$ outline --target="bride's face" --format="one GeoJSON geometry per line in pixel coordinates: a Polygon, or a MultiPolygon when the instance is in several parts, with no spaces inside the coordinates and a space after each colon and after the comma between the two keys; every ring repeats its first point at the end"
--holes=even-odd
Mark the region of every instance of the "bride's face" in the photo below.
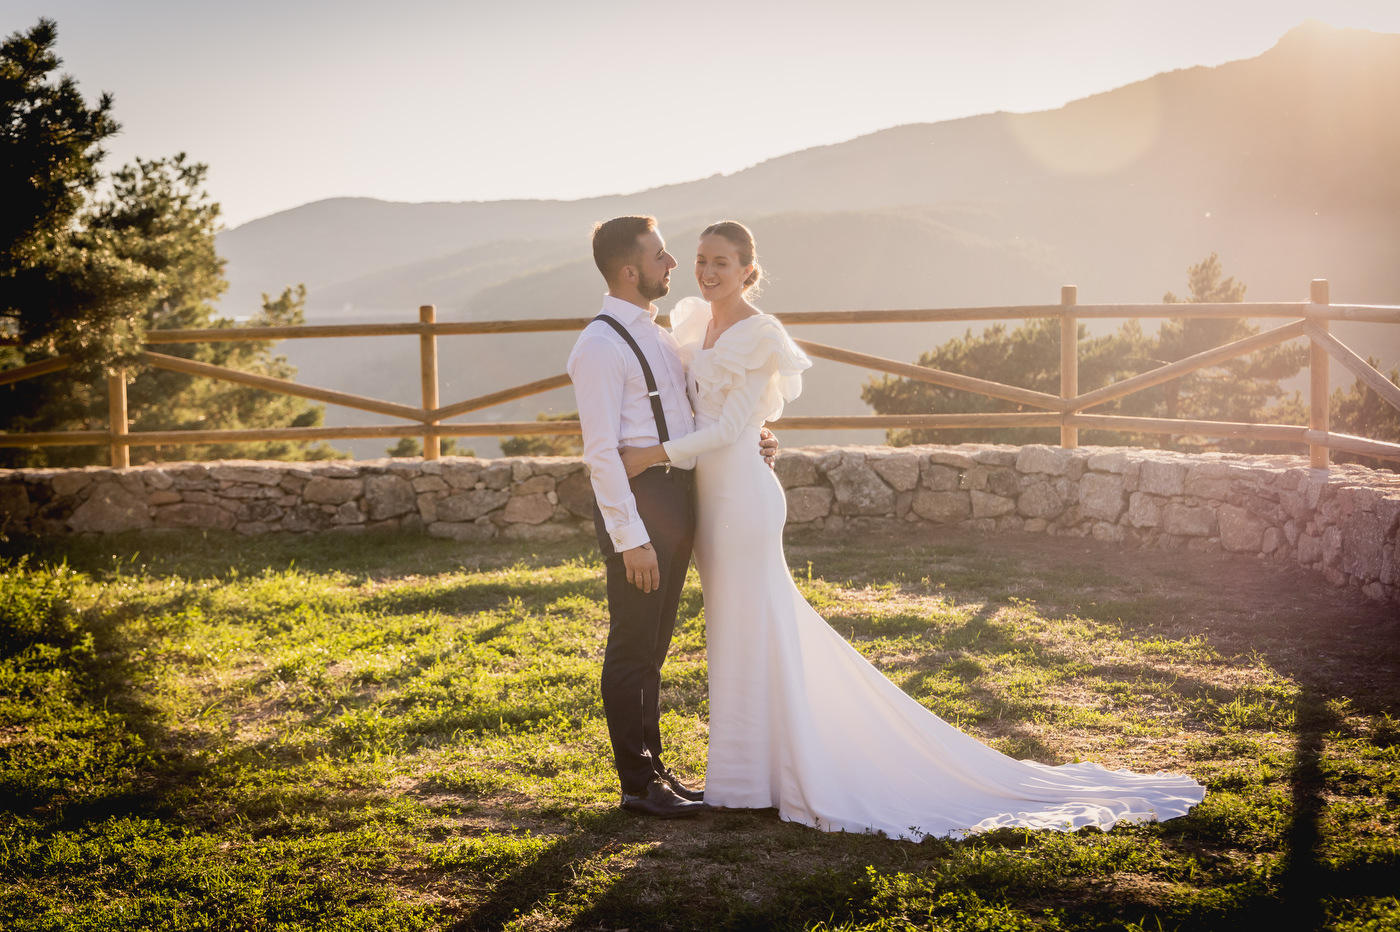
{"type": "Polygon", "coordinates": [[[735,246],[724,237],[717,234],[701,237],[698,245],[695,266],[696,279],[704,299],[711,302],[728,298],[743,292],[745,280],[753,270],[753,264],[742,265],[735,246]]]}

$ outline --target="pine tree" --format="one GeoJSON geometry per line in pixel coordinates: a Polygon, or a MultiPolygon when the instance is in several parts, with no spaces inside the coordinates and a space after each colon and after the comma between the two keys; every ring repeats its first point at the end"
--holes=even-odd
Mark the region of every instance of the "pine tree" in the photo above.
{"type": "Polygon", "coordinates": [[[50,353],[70,353],[78,358],[82,377],[99,378],[106,367],[129,360],[140,350],[139,312],[160,285],[153,270],[122,257],[115,237],[109,230],[75,230],[74,223],[100,179],[97,166],[105,154],[100,143],[120,128],[111,116],[112,96],[103,94],[95,107],[87,105],[71,76],[54,74],[61,62],[53,51],[58,29],[52,20],[42,19],[26,33],[14,33],[0,44],[0,194],[0,319],[9,336],[50,353]]]}
{"type": "MultiPolygon", "coordinates": [[[[1279,382],[1297,374],[1307,361],[1306,348],[1300,344],[1283,344],[1204,368],[1163,385],[1163,417],[1261,423],[1305,423],[1303,404],[1299,395],[1285,396],[1279,382]]],[[[1213,319],[1185,318],[1164,321],[1157,337],[1158,354],[1163,365],[1259,333],[1261,328],[1242,318],[1213,319]]],[[[1184,299],[1169,291],[1163,297],[1163,303],[1235,303],[1244,301],[1246,286],[1224,275],[1217,253],[1188,268],[1189,297],[1184,299]]],[[[1224,442],[1198,437],[1180,437],[1171,447],[1198,450],[1223,447],[1262,450],[1268,445],[1246,441],[1224,442]]]]}
{"type": "MultiPolygon", "coordinates": [[[[578,435],[559,434],[557,435],[522,435],[506,437],[501,442],[502,454],[508,456],[574,456],[581,455],[583,450],[582,438],[578,435]]],[[[542,412],[536,415],[536,421],[577,421],[579,416],[577,411],[554,415],[542,412]]]]}
{"type": "MultiPolygon", "coordinates": [[[[969,329],[964,336],[949,341],[916,359],[919,365],[1058,395],[1060,391],[1060,326],[1057,320],[1035,319],[1009,330],[999,323],[976,335],[969,329]]],[[[873,378],[862,389],[862,398],[879,414],[917,414],[1036,411],[1016,403],[893,376],[873,378]]],[[[1083,324],[1078,330],[1081,391],[1088,391],[1153,367],[1149,357],[1153,348],[1137,321],[1128,321],[1112,335],[1090,339],[1083,324]]],[[[953,444],[970,441],[1019,444],[1059,442],[1058,428],[991,428],[974,430],[893,430],[886,432],[891,445],[918,443],[953,444]]],[[[1139,395],[1100,406],[1096,412],[1138,414],[1139,395]]],[[[1098,431],[1097,443],[1123,442],[1117,435],[1098,431]]]]}
{"type": "MultiPolygon", "coordinates": [[[[1251,422],[1305,423],[1300,395],[1285,395],[1279,382],[1298,373],[1307,358],[1303,346],[1275,346],[1168,382],[1161,393],[1148,389],[1093,408],[1093,413],[1251,422]]],[[[1137,320],[1129,321],[1111,335],[1090,339],[1082,324],[1079,330],[1079,391],[1087,392],[1260,331],[1246,320],[1185,318],[1165,321],[1156,334],[1146,335],[1137,320]]],[[[1055,320],[1033,320],[1010,330],[999,324],[974,337],[972,331],[920,356],[917,364],[1058,395],[1060,386],[1059,327],[1055,320]]],[[[1024,410],[1019,404],[890,376],[870,380],[861,396],[879,414],[1002,412],[1024,410]]],[[[1058,443],[1057,429],[991,428],[978,430],[889,430],[890,444],[979,442],[1020,443],[1058,443]]],[[[1225,276],[1215,253],[1188,269],[1189,299],[1166,292],[1164,303],[1232,303],[1244,300],[1245,285],[1225,276]]],[[[1177,449],[1199,450],[1220,448],[1266,450],[1293,448],[1263,442],[1155,435],[1150,442],[1177,449]]],[[[1106,431],[1084,431],[1085,441],[1108,445],[1144,442],[1142,436],[1106,431]]]]}
{"type": "MultiPolygon", "coordinates": [[[[420,457],[423,453],[423,446],[421,441],[414,437],[404,437],[399,439],[395,445],[386,448],[386,454],[391,457],[398,458],[420,457]]],[[[439,453],[443,456],[452,456],[475,457],[474,449],[462,447],[454,437],[440,438],[439,453]]]]}
{"type": "MultiPolygon", "coordinates": [[[[1400,412],[1358,378],[1349,389],[1338,389],[1330,396],[1330,427],[1333,432],[1365,437],[1369,439],[1400,443],[1400,412]]],[[[1354,462],[1374,468],[1400,471],[1400,462],[1362,455],[1333,451],[1333,459],[1337,462],[1354,462]]],[[[1400,387],[1400,370],[1392,368],[1388,376],[1390,382],[1400,387]]],[[[1379,362],[1371,356],[1367,361],[1374,368],[1379,362]]]]}
{"type": "MultiPolygon", "coordinates": [[[[128,407],[135,430],[318,426],[324,409],[297,398],[146,367],[140,356],[149,329],[235,327],[235,322],[215,317],[212,304],[227,287],[215,243],[220,208],[202,191],[207,168],[181,156],[136,162],[111,174],[108,193],[96,197],[101,140],[116,130],[108,94],[92,109],[85,104],[71,77],[51,77],[60,60],[52,53],[57,31],[52,21],[43,20],[27,34],[14,34],[0,46],[0,265],[0,322],[17,345],[0,346],[0,368],[11,368],[66,353],[76,356],[78,364],[61,372],[0,387],[0,431],[19,432],[106,428],[106,370],[123,367],[133,379],[128,388],[128,407]]],[[[264,341],[163,345],[166,354],[281,378],[291,378],[296,371],[264,341]]],[[[342,455],[325,444],[277,443],[136,448],[133,460],[241,457],[322,459],[342,455]]],[[[102,447],[0,448],[0,466],[83,465],[102,461],[102,447]]],[[[288,289],[276,299],[266,297],[253,325],[291,325],[303,322],[305,289],[288,289]]]]}

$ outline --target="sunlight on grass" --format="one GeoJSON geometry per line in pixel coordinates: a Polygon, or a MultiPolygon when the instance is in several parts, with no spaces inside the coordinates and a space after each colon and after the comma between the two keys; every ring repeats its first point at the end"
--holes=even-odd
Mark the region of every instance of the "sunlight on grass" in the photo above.
{"type": "MultiPolygon", "coordinates": [[[[1093,569],[1021,574],[1014,559],[968,546],[894,546],[874,561],[867,549],[817,544],[789,551],[799,587],[836,629],[924,706],[1010,755],[1054,764],[1086,758],[1136,770],[1187,769],[1210,787],[1206,802],[1184,819],[1099,832],[1007,832],[911,845],[868,836],[825,835],[762,812],[721,812],[682,824],[639,821],[621,812],[597,684],[607,624],[600,562],[589,550],[465,545],[407,537],[253,541],[174,535],[125,541],[49,543],[0,565],[0,921],[5,930],[166,928],[519,929],[606,928],[743,929],[1201,929],[1257,925],[1284,915],[1303,875],[1329,929],[1381,929],[1400,916],[1400,722],[1363,695],[1321,694],[1279,665],[1265,640],[1239,650],[1181,624],[1181,601],[1093,569]],[[1303,805],[1312,831],[1305,863],[1292,861],[1303,805]]],[[[703,609],[692,571],[665,675],[663,728],[673,768],[703,778],[708,719],[703,609]]]]}

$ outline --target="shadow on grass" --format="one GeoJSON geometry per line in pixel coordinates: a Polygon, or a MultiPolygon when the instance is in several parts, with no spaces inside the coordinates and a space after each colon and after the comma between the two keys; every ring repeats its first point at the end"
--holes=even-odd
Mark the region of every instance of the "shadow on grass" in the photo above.
{"type": "Polygon", "coordinates": [[[869,895],[864,857],[831,855],[882,841],[849,836],[816,836],[805,841],[819,853],[811,865],[758,863],[753,833],[790,831],[773,810],[723,812],[685,823],[685,831],[695,836],[684,851],[671,851],[665,843],[657,844],[656,824],[615,809],[586,815],[576,832],[557,840],[531,862],[497,879],[488,896],[448,928],[453,932],[500,929],[505,923],[537,911],[553,914],[540,920],[546,926],[576,929],[661,928],[677,930],[801,929],[836,915],[850,916],[853,901],[869,895]],[[727,889],[737,878],[742,885],[767,891],[763,897],[735,896],[727,889]],[[616,870],[608,862],[635,859],[634,863],[616,870]],[[744,875],[752,875],[753,883],[742,883],[744,875]]]}
{"type": "Polygon", "coordinates": [[[453,572],[466,567],[473,570],[505,567],[513,564],[548,565],[570,557],[597,557],[596,545],[590,542],[532,543],[498,540],[479,543],[449,541],[409,532],[317,535],[279,534],[244,536],[231,532],[176,530],[62,537],[0,539],[0,557],[16,557],[29,553],[34,560],[56,563],[64,559],[75,569],[103,579],[119,569],[136,568],[157,578],[177,576],[192,580],[222,578],[233,570],[244,576],[296,567],[315,573],[344,573],[363,579],[400,573],[405,560],[411,560],[421,575],[453,572]]]}
{"type": "Polygon", "coordinates": [[[1336,718],[1314,691],[1305,689],[1298,700],[1294,766],[1289,776],[1291,794],[1292,816],[1287,836],[1287,864],[1282,881],[1283,899],[1280,911],[1281,928],[1308,929],[1322,928],[1324,916],[1324,900],[1335,892],[1319,853],[1320,819],[1325,803],[1325,780],[1321,766],[1325,734],[1336,726],[1336,718]]]}
{"type": "Polygon", "coordinates": [[[1063,747],[1052,745],[1023,725],[1006,728],[996,742],[997,748],[1001,753],[1018,760],[1030,760],[1050,766],[1072,763],[1074,759],[1066,754],[1063,747]]]}
{"type": "Polygon", "coordinates": [[[388,614],[422,614],[435,612],[461,615],[496,609],[517,599],[525,606],[541,609],[563,598],[579,595],[601,601],[604,594],[604,581],[600,570],[598,578],[563,582],[534,579],[524,579],[514,582],[493,579],[463,582],[427,591],[420,588],[395,589],[379,592],[362,599],[360,603],[366,612],[388,614]]]}
{"type": "Polygon", "coordinates": [[[826,540],[816,536],[804,535],[784,541],[790,570],[794,577],[805,577],[810,571],[813,576],[829,580],[862,583],[878,580],[920,580],[927,577],[931,583],[942,584],[950,589],[982,590],[1004,585],[1022,573],[1016,559],[983,554],[978,544],[933,545],[915,532],[900,535],[898,545],[883,552],[878,563],[872,564],[869,546],[859,542],[826,540]]]}
{"type": "Polygon", "coordinates": [[[489,894],[465,915],[447,927],[448,932],[470,932],[499,929],[512,919],[529,912],[542,902],[546,902],[571,886],[578,878],[580,864],[615,846],[633,832],[636,818],[619,810],[612,809],[599,812],[585,812],[578,817],[577,830],[554,841],[529,862],[496,879],[489,894]]]}
{"type": "MultiPolygon", "coordinates": [[[[1006,832],[957,841],[935,838],[921,845],[819,833],[779,823],[773,811],[724,814],[697,824],[695,833],[715,836],[693,839],[689,851],[670,853],[649,825],[614,811],[595,814],[533,862],[500,879],[489,895],[451,928],[461,932],[495,928],[538,909],[566,928],[801,929],[816,923],[874,922],[898,912],[917,926],[926,919],[934,926],[965,921],[959,909],[985,910],[988,922],[1002,909],[1018,912],[1027,924],[1045,908],[1074,920],[1072,928],[1115,930],[1133,924],[1149,929],[1213,930],[1226,928],[1315,929],[1326,925],[1328,906],[1340,899],[1394,896],[1400,883],[1395,857],[1348,868],[1331,865],[1322,849],[1321,821],[1328,794],[1323,742],[1339,723],[1322,696],[1308,690],[1298,699],[1294,763],[1286,775],[1292,820],[1283,837],[1284,868],[1280,876],[1228,873],[1190,893],[1095,882],[1059,871],[1053,858],[1042,869],[1014,868],[978,852],[1032,846],[1031,833],[1006,832]],[[913,901],[882,902],[870,879],[906,874],[945,898],[935,903],[915,889],[913,901]],[[620,854],[626,861],[638,842],[649,848],[633,865],[611,868],[607,861],[620,854]],[[765,848],[802,856],[771,862],[757,855],[765,848]]],[[[1215,847],[1189,816],[1161,826],[1162,837],[1177,850],[1215,847]]],[[[1032,927],[994,924],[986,928],[1032,927]]]]}
{"type": "Polygon", "coordinates": [[[82,629],[91,636],[90,650],[65,650],[50,661],[71,671],[66,680],[73,687],[68,696],[81,714],[65,723],[64,744],[27,776],[33,781],[25,786],[9,786],[0,804],[4,811],[33,818],[52,830],[67,830],[108,819],[156,814],[164,808],[167,795],[175,788],[193,785],[204,771],[191,756],[175,748],[160,711],[143,698],[135,685],[142,673],[132,656],[132,646],[119,637],[119,613],[91,613],[82,619],[82,629]],[[98,721],[102,726],[81,734],[73,729],[98,721]],[[52,779],[67,774],[57,786],[52,779]]]}
{"type": "MultiPolygon", "coordinates": [[[[573,928],[670,925],[675,928],[800,928],[816,921],[875,920],[865,868],[871,864],[883,872],[917,871],[975,850],[976,843],[943,842],[935,857],[900,843],[793,834],[774,817],[746,815],[751,832],[789,857],[785,866],[755,863],[749,841],[733,834],[695,852],[697,864],[665,860],[653,848],[633,867],[616,867],[659,836],[627,816],[612,811],[587,814],[531,861],[500,877],[457,921],[456,929],[498,928],[518,915],[560,904],[574,910],[566,921],[573,928]],[[730,889],[707,891],[705,878],[732,868],[742,877],[760,878],[761,898],[730,889]]],[[[1260,630],[1260,657],[1312,684],[1287,697],[1295,760],[1283,775],[1288,798],[1273,809],[1292,818],[1282,833],[1282,873],[1229,885],[1237,874],[1201,881],[1193,904],[1179,907],[1085,877],[1061,877],[1050,862],[1028,879],[1010,885],[990,871],[954,881],[990,901],[1053,907],[1064,913],[1095,916],[1104,929],[1157,918],[1163,928],[1316,928],[1337,898],[1395,895],[1400,874],[1393,849],[1335,863],[1325,820],[1328,792],[1338,785],[1325,757],[1327,735],[1341,723],[1327,700],[1363,697],[1352,680],[1336,679],[1320,668],[1309,674],[1300,652],[1282,647],[1298,630],[1284,625],[1260,630]]],[[[115,816],[169,813],[174,797],[214,786],[190,747],[180,748],[133,684],[140,672],[112,617],[95,625],[97,663],[76,669],[83,706],[111,710],[151,756],[128,758],[137,774],[85,806],[67,805],[54,793],[25,803],[50,825],[74,826],[115,816]]],[[[934,630],[944,642],[929,641],[929,655],[949,649],[1021,657],[1029,669],[1062,667],[1068,658],[981,616],[934,630]]],[[[464,594],[451,587],[398,602],[386,591],[377,611],[456,611],[489,588],[492,607],[511,597],[530,605],[578,593],[579,583],[559,584],[563,593],[539,595],[539,587],[489,584],[464,594]]],[[[268,832],[303,832],[276,818],[317,810],[350,822],[352,805],[341,799],[323,802],[316,789],[308,797],[262,794],[238,805],[238,817],[273,820],[268,832]]],[[[1210,725],[1211,708],[1234,701],[1238,691],[1144,665],[1091,666],[1114,679],[1172,680],[1173,695],[1202,702],[1197,718],[1210,725]]],[[[1158,637],[1176,603],[1171,600],[1096,605],[1094,620],[1119,625],[1124,638],[1158,637]]],[[[297,563],[372,574],[387,544],[329,540],[313,561],[299,555],[297,563]]],[[[1244,850],[1187,817],[1161,829],[1176,845],[1244,850]]],[[[248,570],[285,567],[283,551],[264,553],[238,542],[225,545],[248,570]]],[[[1055,757],[1057,749],[1013,731],[1004,740],[1016,756],[1055,757]]],[[[250,749],[247,757],[226,762],[243,770],[272,769],[288,761],[250,749]]],[[[443,566],[453,572],[467,547],[439,553],[430,541],[420,552],[443,566]]],[[[1019,697],[973,696],[979,708],[1017,713],[1019,697]]],[[[1200,634],[1227,651],[1238,653],[1240,640],[1222,640],[1187,619],[1174,627],[1200,634]]],[[[151,557],[155,572],[174,573],[180,555],[168,548],[151,557]]],[[[186,826],[214,819],[205,809],[170,813],[170,822],[186,826]]],[[[111,569],[109,541],[87,552],[91,566],[111,569]]],[[[1395,648],[1384,640],[1370,648],[1383,662],[1395,648]]],[[[966,668],[965,685],[983,671],[972,661],[966,668]]],[[[893,628],[915,627],[910,619],[900,615],[893,628]]],[[[479,884],[481,873],[463,871],[460,876],[479,884]]],[[[499,622],[486,639],[498,636],[509,623],[499,622]]],[[[213,567],[218,556],[190,558],[213,567]]],[[[1242,861],[1262,852],[1257,848],[1243,852],[1242,861]]],[[[498,566],[525,559],[509,555],[498,566]]],[[[924,655],[914,666],[936,662],[924,655]]]]}

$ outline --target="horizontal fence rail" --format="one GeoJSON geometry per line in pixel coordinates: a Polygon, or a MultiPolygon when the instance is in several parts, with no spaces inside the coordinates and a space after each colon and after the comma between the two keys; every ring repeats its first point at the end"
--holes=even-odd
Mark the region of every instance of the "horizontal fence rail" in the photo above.
{"type": "MultiPolygon", "coordinates": [[[[847,310],[774,314],[788,326],[885,323],[925,323],[1043,318],[1061,320],[1061,392],[1056,395],[805,340],[796,341],[810,356],[1039,409],[1023,412],[840,416],[788,416],[775,423],[784,429],[923,429],[1060,428],[1062,446],[1076,447],[1080,429],[1254,439],[1307,445],[1314,467],[1327,467],[1333,450],[1400,461],[1400,444],[1332,432],[1329,423],[1329,361],[1335,358],[1389,404],[1400,410],[1400,389],[1327,330],[1331,320],[1400,324],[1400,306],[1330,304],[1326,280],[1313,281],[1308,302],[1285,303],[1149,304],[1078,304],[1076,288],[1065,286],[1059,304],[896,310],[847,310]],[[1085,413],[1088,409],[1176,379],[1195,371],[1296,339],[1309,340],[1310,416],[1308,425],[1258,424],[1085,413]],[[1284,319],[1285,324],[1084,393],[1078,391],[1078,322],[1083,319],[1284,319]]],[[[423,305],[417,322],[397,323],[155,330],[146,335],[147,346],[208,342],[278,341],[288,339],[419,336],[421,345],[422,406],[418,407],[231,369],[149,350],[141,357],[148,366],[403,419],[404,423],[360,426],[144,431],[128,431],[125,372],[108,375],[109,430],[0,433],[0,447],[107,445],[113,466],[127,466],[132,446],[422,437],[425,459],[438,459],[441,437],[579,434],[578,421],[444,423],[452,418],[566,386],[571,380],[562,374],[443,405],[438,398],[437,337],[580,331],[591,317],[500,321],[436,322],[435,306],[423,305]]],[[[73,364],[70,356],[59,356],[0,372],[0,386],[55,373],[73,364]]]]}
{"type": "MultiPolygon", "coordinates": [[[[1164,304],[1027,305],[956,308],[877,310],[841,310],[810,312],[780,312],[773,315],[786,325],[947,322],[1072,317],[1080,319],[1298,318],[1378,323],[1400,323],[1400,307],[1384,305],[1336,305],[1307,302],[1270,302],[1266,303],[1164,304]]],[[[316,325],[157,330],[148,332],[146,340],[149,345],[214,342],[258,342],[339,337],[441,336],[555,332],[581,330],[593,317],[493,321],[316,325]]],[[[0,345],[19,345],[15,338],[5,338],[0,345]]],[[[659,315],[657,323],[669,324],[667,315],[659,315]]]]}

